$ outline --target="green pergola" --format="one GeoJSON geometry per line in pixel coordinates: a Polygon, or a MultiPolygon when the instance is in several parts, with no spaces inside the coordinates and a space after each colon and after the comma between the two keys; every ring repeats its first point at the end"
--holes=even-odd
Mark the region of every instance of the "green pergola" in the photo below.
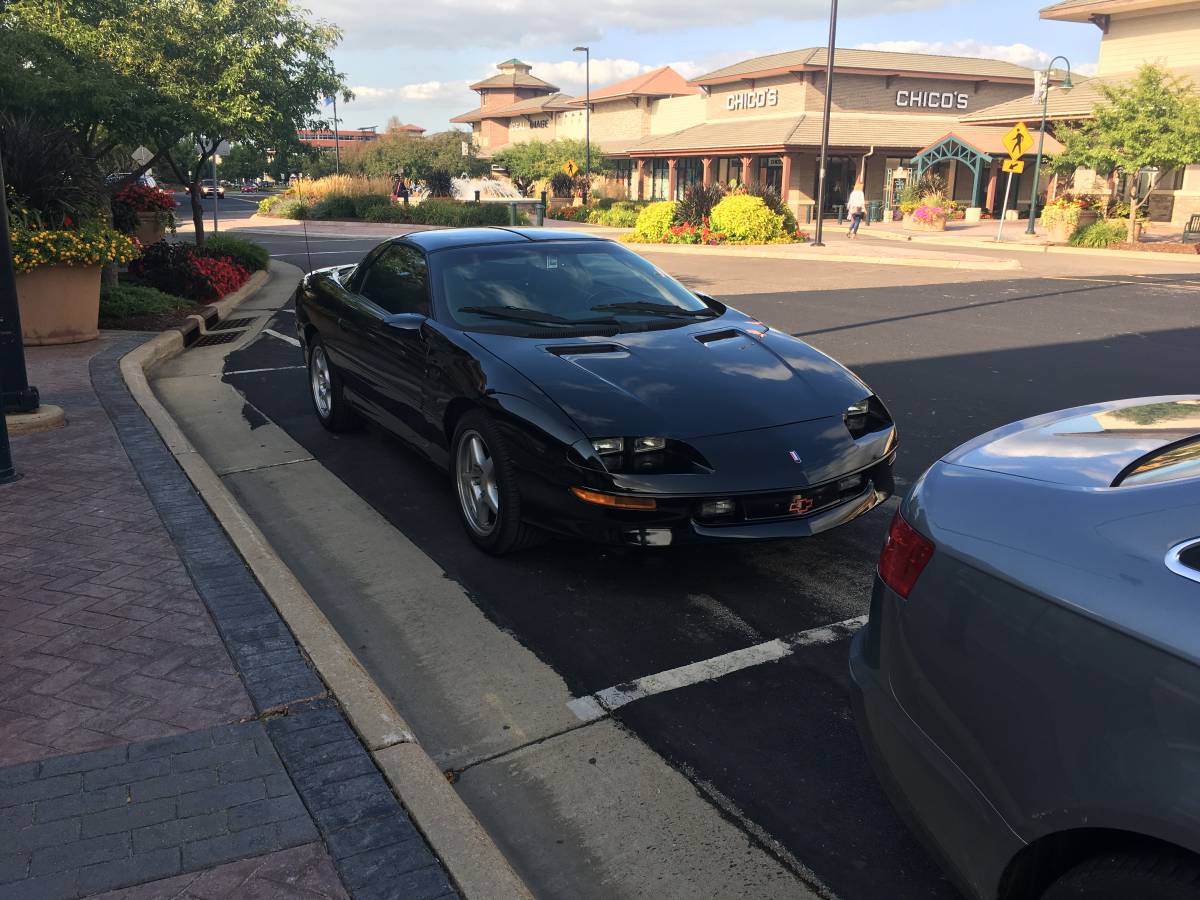
{"type": "Polygon", "coordinates": [[[991,155],[979,150],[954,134],[949,134],[914,157],[918,180],[927,168],[944,161],[960,162],[972,170],[973,175],[972,206],[978,205],[981,177],[985,166],[990,166],[992,159],[991,155]]]}

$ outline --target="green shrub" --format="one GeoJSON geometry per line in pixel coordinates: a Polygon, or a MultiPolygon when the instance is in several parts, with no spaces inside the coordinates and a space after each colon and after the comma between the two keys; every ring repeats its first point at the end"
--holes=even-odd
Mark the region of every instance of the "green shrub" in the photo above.
{"type": "Polygon", "coordinates": [[[311,218],[311,205],[303,200],[292,198],[286,198],[273,207],[270,214],[279,217],[298,220],[311,218]]]}
{"type": "Polygon", "coordinates": [[[251,272],[264,270],[268,268],[270,256],[267,249],[256,243],[224,233],[218,233],[206,237],[203,252],[207,255],[228,256],[251,272]]]}
{"type": "Polygon", "coordinates": [[[635,236],[642,241],[658,243],[663,240],[670,227],[674,223],[677,204],[673,201],[660,201],[651,203],[641,210],[635,223],[635,236]]]}
{"type": "Polygon", "coordinates": [[[392,205],[392,200],[390,196],[386,194],[367,194],[354,197],[354,213],[357,218],[367,219],[367,213],[369,209],[376,207],[386,207],[392,205]]]}
{"type": "Polygon", "coordinates": [[[115,287],[102,286],[100,295],[99,324],[106,327],[121,325],[128,319],[135,317],[162,315],[173,313],[190,308],[194,305],[191,301],[146,286],[122,284],[115,287]]]}
{"type": "Polygon", "coordinates": [[[349,195],[332,193],[324,196],[313,204],[309,214],[309,218],[326,220],[333,219],[351,219],[357,216],[355,199],[349,195]]]}
{"type": "Polygon", "coordinates": [[[450,172],[444,169],[434,169],[429,172],[424,181],[431,197],[438,198],[448,198],[453,196],[453,181],[450,172]]]}
{"type": "Polygon", "coordinates": [[[780,239],[784,236],[783,217],[772,212],[761,197],[746,195],[733,195],[725,198],[713,207],[710,222],[712,230],[724,234],[727,241],[749,243],[765,243],[780,239]]]}
{"type": "Polygon", "coordinates": [[[624,208],[615,205],[609,209],[602,211],[602,216],[600,224],[611,227],[635,227],[641,210],[634,208],[624,208]]]}
{"type": "MultiPolygon", "coordinates": [[[[458,227],[509,225],[509,216],[507,204],[499,203],[464,203],[456,201],[429,199],[419,204],[406,207],[401,204],[368,207],[366,217],[367,221],[403,224],[419,224],[458,227]]],[[[527,219],[524,213],[518,213],[518,223],[525,224],[527,219]]]]}
{"type": "Polygon", "coordinates": [[[258,202],[257,213],[261,215],[277,215],[275,208],[281,203],[292,198],[282,192],[265,197],[258,202]]]}
{"type": "Polygon", "coordinates": [[[1126,241],[1128,237],[1127,225],[1124,221],[1110,219],[1106,221],[1102,219],[1089,226],[1078,230],[1070,237],[1069,242],[1070,246],[1097,248],[1103,248],[1115,243],[1126,241]]]}

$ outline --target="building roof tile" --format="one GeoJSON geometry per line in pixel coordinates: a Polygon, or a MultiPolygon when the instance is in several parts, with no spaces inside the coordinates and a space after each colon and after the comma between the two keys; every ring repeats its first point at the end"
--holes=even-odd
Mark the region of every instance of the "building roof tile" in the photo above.
{"type": "MultiPolygon", "coordinates": [[[[838,48],[835,53],[835,69],[866,69],[884,72],[911,72],[944,75],[963,75],[989,79],[1033,79],[1033,70],[1003,61],[969,57],[838,48]]],[[[807,48],[748,59],[694,78],[692,83],[701,84],[731,81],[771,72],[824,70],[826,62],[826,48],[807,48]]]]}
{"type": "MultiPolygon", "coordinates": [[[[591,102],[597,102],[631,96],[642,96],[659,97],[693,95],[702,93],[699,87],[690,83],[670,66],[663,66],[616,83],[599,88],[591,92],[591,102]]],[[[576,97],[577,105],[584,105],[584,98],[576,97]]]]}

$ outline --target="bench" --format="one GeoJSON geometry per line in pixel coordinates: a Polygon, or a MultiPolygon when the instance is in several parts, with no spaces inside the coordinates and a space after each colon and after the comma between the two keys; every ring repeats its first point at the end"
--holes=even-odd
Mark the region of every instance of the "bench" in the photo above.
{"type": "Polygon", "coordinates": [[[1200,241],[1200,213],[1190,215],[1190,218],[1184,229],[1182,240],[1186,243],[1193,241],[1200,241]]]}

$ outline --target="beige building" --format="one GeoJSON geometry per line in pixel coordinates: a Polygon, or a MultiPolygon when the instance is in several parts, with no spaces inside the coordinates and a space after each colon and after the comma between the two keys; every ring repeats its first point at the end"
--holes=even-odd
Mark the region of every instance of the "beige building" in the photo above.
{"type": "MultiPolygon", "coordinates": [[[[1200,0],[1067,0],[1041,10],[1042,19],[1077,22],[1096,27],[1100,40],[1096,77],[1077,81],[1070,91],[1051,89],[1047,102],[1048,126],[1090,118],[1096,105],[1104,100],[1100,85],[1125,81],[1143,64],[1156,63],[1200,86],[1200,0]]],[[[1200,210],[1200,161],[1178,170],[1163,173],[1147,204],[1151,220],[1183,225],[1200,210]]],[[[963,122],[990,126],[1024,120],[1032,126],[1041,119],[1042,101],[1025,97],[965,116],[963,122]]],[[[1088,170],[1078,171],[1070,187],[1075,191],[1105,194],[1121,189],[1116,179],[1105,179],[1088,170]]],[[[1148,186],[1156,172],[1139,173],[1139,183],[1148,186]]]]}
{"type": "MultiPolygon", "coordinates": [[[[802,221],[810,218],[815,201],[825,90],[825,48],[811,48],[746,60],[688,81],[667,66],[592,92],[591,135],[614,167],[609,189],[636,198],[674,198],[694,182],[754,182],[770,184],[785,197],[802,221]]],[[[888,208],[918,168],[939,167],[945,170],[953,196],[968,206],[997,207],[1001,200],[995,189],[1004,126],[963,126],[963,116],[1032,95],[1034,73],[1026,68],[997,60],[858,50],[837,50],[831,105],[827,203],[831,212],[847,198],[857,177],[864,177],[868,198],[888,208]]],[[[485,158],[523,140],[584,137],[585,116],[583,98],[568,98],[534,76],[527,65],[512,59],[500,65],[500,74],[476,84],[481,106],[452,120],[472,125],[474,141],[485,158]],[[507,92],[497,103],[497,90],[510,90],[513,76],[534,95],[518,98],[507,92]]]]}

